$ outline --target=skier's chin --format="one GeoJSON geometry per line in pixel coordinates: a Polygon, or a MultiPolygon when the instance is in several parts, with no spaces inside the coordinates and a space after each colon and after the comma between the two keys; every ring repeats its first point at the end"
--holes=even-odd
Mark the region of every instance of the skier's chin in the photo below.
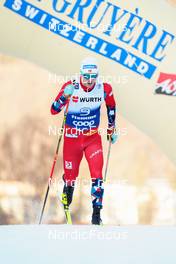
{"type": "Polygon", "coordinates": [[[93,86],[95,83],[94,79],[93,81],[88,81],[84,82],[84,85],[88,88],[94,87],[93,86]]]}
{"type": "Polygon", "coordinates": [[[91,83],[87,83],[86,85],[89,89],[90,88],[94,85],[94,82],[89,82],[91,83]]]}

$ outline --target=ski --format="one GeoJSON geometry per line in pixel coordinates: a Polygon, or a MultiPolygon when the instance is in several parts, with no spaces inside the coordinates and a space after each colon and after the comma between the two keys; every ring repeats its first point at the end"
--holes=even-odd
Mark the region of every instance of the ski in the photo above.
{"type": "Polygon", "coordinates": [[[69,209],[66,209],[64,208],[65,215],[67,223],[68,224],[72,225],[72,221],[71,214],[69,209]]]}

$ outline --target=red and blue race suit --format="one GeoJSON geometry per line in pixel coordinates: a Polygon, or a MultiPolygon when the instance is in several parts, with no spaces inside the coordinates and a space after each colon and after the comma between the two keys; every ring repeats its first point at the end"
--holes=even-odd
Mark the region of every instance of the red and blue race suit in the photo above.
{"type": "MultiPolygon", "coordinates": [[[[64,179],[68,184],[72,184],[76,179],[79,173],[79,169],[80,163],[84,153],[88,163],[92,181],[102,180],[103,158],[103,153],[101,137],[98,131],[100,120],[100,111],[102,103],[105,101],[107,109],[108,123],[108,127],[115,127],[116,106],[111,85],[106,83],[102,83],[97,80],[96,84],[89,90],[83,84],[80,79],[72,81],[70,81],[64,84],[51,107],[51,113],[54,115],[59,113],[62,109],[67,107],[67,113],[64,130],[63,160],[64,168],[64,179]],[[73,83],[74,83],[74,91],[69,101],[64,95],[64,90],[66,86],[73,83]]],[[[98,195],[96,199],[95,203],[101,205],[102,203],[102,197],[97,190],[102,189],[95,186],[94,192],[94,196],[98,195]]]]}

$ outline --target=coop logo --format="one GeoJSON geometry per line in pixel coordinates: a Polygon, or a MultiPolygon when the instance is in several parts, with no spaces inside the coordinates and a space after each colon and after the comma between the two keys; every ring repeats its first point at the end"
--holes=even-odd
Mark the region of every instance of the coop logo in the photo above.
{"type": "Polygon", "coordinates": [[[88,121],[75,121],[77,120],[73,121],[73,125],[77,127],[91,127],[89,128],[93,127],[94,123],[95,124],[94,120],[88,121]]]}
{"type": "Polygon", "coordinates": [[[114,61],[127,69],[132,71],[149,79],[151,78],[159,65],[166,56],[167,49],[171,44],[175,38],[175,36],[167,31],[156,26],[152,20],[151,22],[139,15],[139,9],[137,8],[132,12],[114,4],[107,0],[78,0],[72,1],[60,0],[40,1],[36,0],[36,6],[24,0],[6,0],[3,7],[5,7],[26,19],[49,31],[49,33],[53,33],[78,45],[114,61]],[[39,6],[47,9],[51,8],[51,12],[49,13],[37,6],[39,6]],[[73,22],[72,24],[64,21],[68,19],[73,22]],[[80,29],[78,25],[84,25],[80,29]],[[104,21],[107,21],[105,26],[104,21]]]}
{"type": "Polygon", "coordinates": [[[75,104],[76,103],[79,101],[79,97],[77,96],[72,96],[72,100],[75,104]]]}
{"type": "Polygon", "coordinates": [[[176,74],[172,74],[160,73],[160,75],[157,83],[155,92],[156,94],[160,94],[172,96],[176,96],[176,74]]]}

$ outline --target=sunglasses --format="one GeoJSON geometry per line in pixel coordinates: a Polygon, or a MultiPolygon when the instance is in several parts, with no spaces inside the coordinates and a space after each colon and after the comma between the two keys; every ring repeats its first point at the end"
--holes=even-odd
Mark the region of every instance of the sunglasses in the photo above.
{"type": "Polygon", "coordinates": [[[96,79],[98,75],[96,74],[83,74],[83,78],[88,79],[86,80],[91,79],[96,79]]]}

